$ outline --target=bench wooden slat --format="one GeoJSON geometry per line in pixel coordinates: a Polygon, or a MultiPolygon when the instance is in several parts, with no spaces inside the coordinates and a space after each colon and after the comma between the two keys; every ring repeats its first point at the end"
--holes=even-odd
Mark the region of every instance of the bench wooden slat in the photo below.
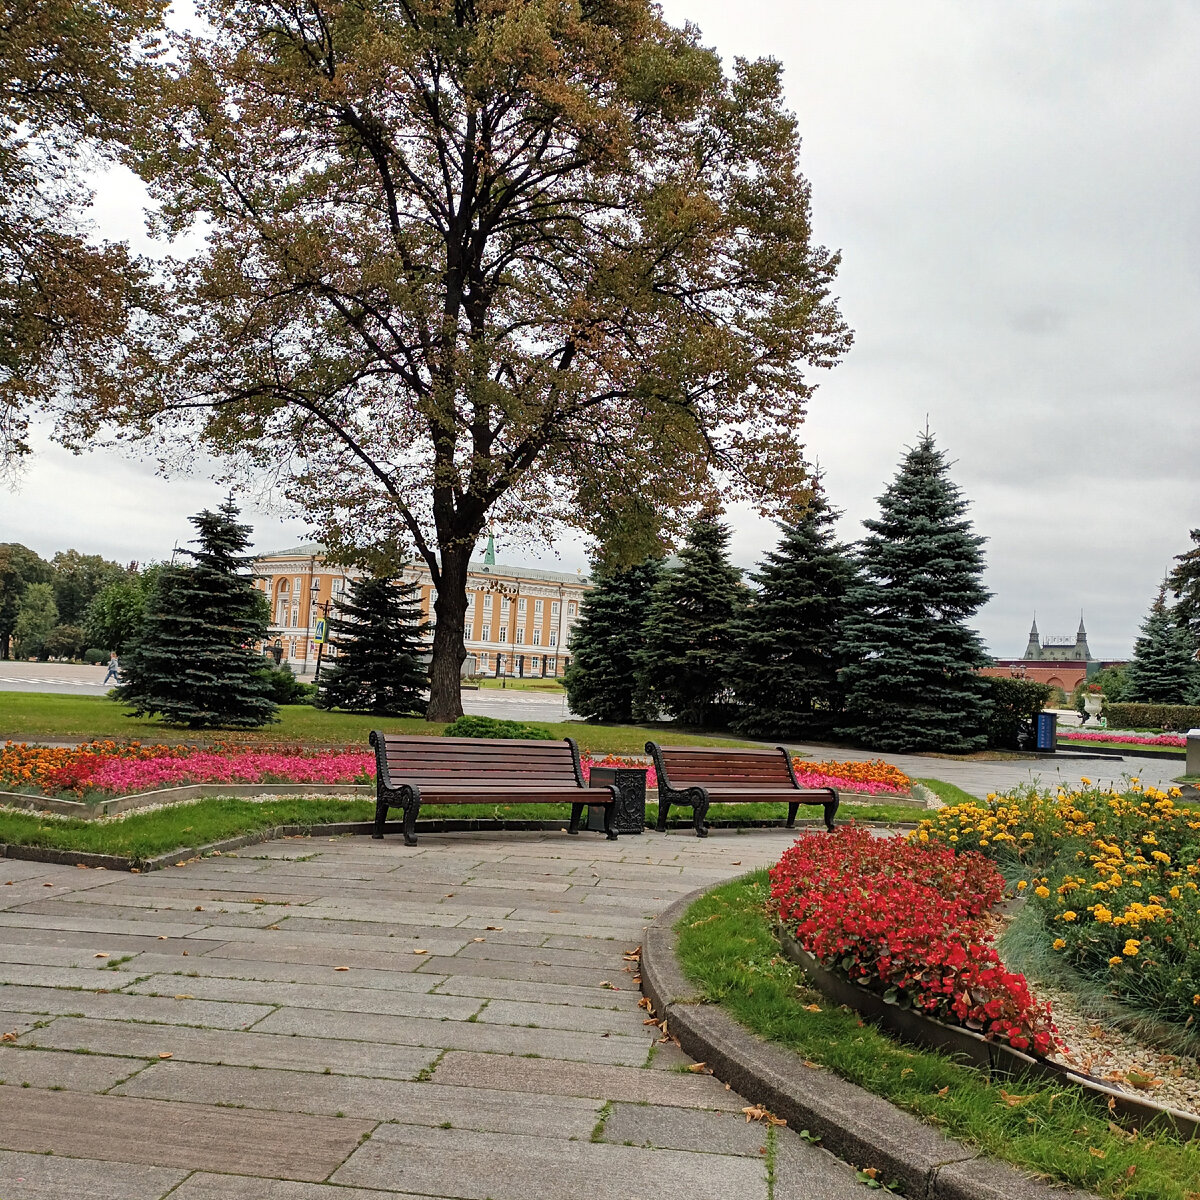
{"type": "Polygon", "coordinates": [[[617,792],[615,787],[589,788],[584,784],[575,741],[520,741],[493,739],[468,739],[392,734],[372,730],[369,741],[376,751],[377,795],[374,837],[382,837],[388,809],[394,805],[404,809],[404,843],[416,845],[415,823],[423,803],[456,804],[569,803],[572,807],[569,833],[577,833],[584,805],[604,805],[606,835],[615,840],[613,824],[617,792]]]}
{"type": "Polygon", "coordinates": [[[802,789],[797,780],[786,748],[762,749],[731,749],[716,747],[670,747],[648,742],[645,750],[654,758],[659,785],[658,830],[665,831],[671,803],[686,804],[693,808],[693,823],[698,836],[707,836],[708,828],[704,819],[711,803],[734,802],[786,802],[788,806],[787,827],[792,828],[800,803],[819,803],[823,805],[825,824],[832,831],[834,827],[833,817],[840,803],[836,789],[802,789]]]}

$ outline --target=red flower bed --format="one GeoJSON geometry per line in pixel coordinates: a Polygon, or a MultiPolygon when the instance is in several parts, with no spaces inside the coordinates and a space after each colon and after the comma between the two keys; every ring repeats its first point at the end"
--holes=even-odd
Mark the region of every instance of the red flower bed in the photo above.
{"type": "Polygon", "coordinates": [[[843,826],[834,834],[800,838],[771,870],[772,901],[783,927],[824,966],[864,988],[950,1024],[962,1025],[1017,1048],[1045,1055],[1058,1045],[1048,1005],[1034,1001],[1023,976],[1006,971],[992,947],[982,919],[1004,892],[1003,878],[983,856],[891,838],[875,838],[866,830],[843,826]]]}

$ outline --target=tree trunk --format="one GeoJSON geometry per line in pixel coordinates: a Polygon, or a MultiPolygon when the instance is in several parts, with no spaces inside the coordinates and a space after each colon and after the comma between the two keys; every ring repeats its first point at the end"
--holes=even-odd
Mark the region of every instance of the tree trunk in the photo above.
{"type": "Polygon", "coordinates": [[[466,655],[464,642],[467,580],[470,542],[463,548],[443,549],[441,560],[441,576],[434,610],[437,618],[434,634],[430,675],[430,698],[425,718],[432,722],[451,722],[463,714],[461,698],[461,667],[466,655]]]}

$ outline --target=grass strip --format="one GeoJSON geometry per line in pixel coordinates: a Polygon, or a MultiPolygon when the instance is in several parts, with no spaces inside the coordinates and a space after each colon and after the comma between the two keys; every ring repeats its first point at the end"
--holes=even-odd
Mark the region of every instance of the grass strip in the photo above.
{"type": "MultiPolygon", "coordinates": [[[[127,707],[104,697],[0,691],[0,740],[138,739],[145,742],[224,741],[366,746],[368,734],[374,729],[407,734],[439,735],[446,725],[417,718],[391,718],[318,710],[309,705],[282,705],[278,722],[255,731],[185,730],[152,720],[129,717],[127,707]]],[[[543,722],[535,714],[530,720],[548,726],[554,738],[573,736],[584,750],[593,754],[643,754],[647,739],[659,738],[678,745],[734,746],[751,744],[743,740],[650,727],[594,725],[579,721],[543,722]]]]}
{"type": "MultiPolygon", "coordinates": [[[[195,851],[200,846],[286,824],[310,828],[317,825],[374,819],[373,799],[292,798],[264,801],[214,797],[178,804],[116,819],[87,820],[55,818],[13,811],[0,811],[0,843],[131,857],[140,861],[163,853],[195,851]]],[[[500,805],[429,805],[421,811],[423,819],[452,819],[558,821],[565,829],[571,812],[567,805],[526,804],[500,805]]],[[[779,805],[728,805],[729,818],[748,822],[755,819],[781,819],[785,812],[779,805]]],[[[854,807],[854,814],[862,819],[891,820],[911,819],[914,811],[900,806],[867,805],[854,807]]],[[[656,805],[650,804],[647,815],[651,825],[657,816],[656,805]]],[[[392,819],[399,819],[399,810],[393,810],[392,819]]],[[[681,818],[678,828],[689,824],[681,818]]]]}
{"type": "Polygon", "coordinates": [[[913,781],[923,786],[934,792],[948,807],[964,803],[979,803],[980,799],[951,783],[931,778],[918,778],[913,781]]]}
{"type": "Polygon", "coordinates": [[[806,984],[801,971],[781,954],[766,915],[767,872],[758,871],[717,888],[695,902],[679,924],[679,957],[685,973],[701,987],[707,1001],[720,1004],[747,1028],[869,1090],[979,1150],[1028,1171],[1122,1200],[1193,1200],[1200,1190],[1200,1146],[1163,1133],[1134,1134],[1113,1124],[1099,1103],[1080,1091],[1026,1079],[990,1082],[984,1074],[936,1053],[903,1046],[843,1008],[834,1008],[806,984]]]}

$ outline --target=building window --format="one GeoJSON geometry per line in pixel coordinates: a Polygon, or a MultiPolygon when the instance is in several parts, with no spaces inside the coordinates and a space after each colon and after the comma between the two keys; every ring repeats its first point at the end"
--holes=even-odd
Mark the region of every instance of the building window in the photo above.
{"type": "Polygon", "coordinates": [[[534,627],[532,634],[532,644],[535,646],[541,646],[541,632],[540,628],[534,627]]]}
{"type": "Polygon", "coordinates": [[[557,646],[557,631],[552,630],[549,634],[549,645],[553,647],[557,646]]]}
{"type": "Polygon", "coordinates": [[[522,626],[518,626],[516,633],[516,642],[519,644],[525,644],[525,628],[522,626]]]}
{"type": "Polygon", "coordinates": [[[481,640],[486,642],[491,640],[491,628],[490,624],[484,623],[481,629],[481,640]]]}
{"type": "Polygon", "coordinates": [[[551,607],[551,616],[558,617],[560,610],[560,601],[553,601],[551,607]]]}
{"type": "Polygon", "coordinates": [[[485,613],[491,613],[493,606],[493,597],[490,593],[483,596],[483,609],[485,613]]]}
{"type": "Polygon", "coordinates": [[[509,613],[511,608],[511,603],[509,597],[503,597],[501,601],[501,615],[506,617],[509,613]]]}
{"type": "Polygon", "coordinates": [[[331,591],[334,598],[340,599],[345,587],[345,578],[336,578],[332,580],[331,591]]]}
{"type": "Polygon", "coordinates": [[[568,616],[573,617],[576,615],[577,607],[575,600],[568,603],[568,616]]]}
{"type": "Polygon", "coordinates": [[[503,625],[499,626],[498,639],[499,643],[504,643],[508,640],[507,635],[507,626],[503,625]]]}
{"type": "Polygon", "coordinates": [[[535,616],[539,616],[543,615],[544,609],[544,600],[539,599],[534,602],[534,610],[535,616]]]}
{"type": "Polygon", "coordinates": [[[524,614],[527,610],[527,598],[520,598],[518,601],[518,612],[524,614]]]}
{"type": "Polygon", "coordinates": [[[299,608],[298,603],[293,602],[290,615],[290,626],[294,628],[299,626],[299,608]]]}
{"type": "Polygon", "coordinates": [[[287,606],[287,599],[280,599],[277,606],[277,615],[276,624],[281,627],[286,626],[287,606]]]}

